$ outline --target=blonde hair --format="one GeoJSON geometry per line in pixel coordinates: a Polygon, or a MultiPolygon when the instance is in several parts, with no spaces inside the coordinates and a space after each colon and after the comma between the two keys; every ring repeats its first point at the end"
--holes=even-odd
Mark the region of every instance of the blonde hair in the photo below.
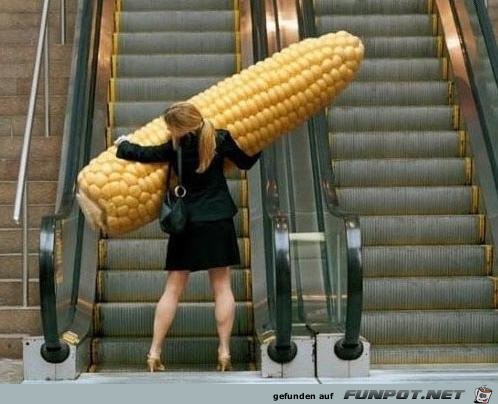
{"type": "Polygon", "coordinates": [[[213,125],[209,120],[204,118],[199,110],[192,104],[188,102],[178,102],[173,104],[164,111],[164,119],[167,125],[176,136],[172,136],[173,146],[176,151],[178,145],[179,139],[184,135],[190,132],[194,132],[196,136],[199,136],[199,143],[198,147],[199,159],[199,165],[196,171],[198,173],[203,173],[208,168],[214,157],[216,148],[215,129],[213,125]]]}

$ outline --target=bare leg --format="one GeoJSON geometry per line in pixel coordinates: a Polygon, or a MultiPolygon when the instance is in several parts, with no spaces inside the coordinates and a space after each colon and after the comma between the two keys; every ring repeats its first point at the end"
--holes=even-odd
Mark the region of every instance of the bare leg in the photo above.
{"type": "Polygon", "coordinates": [[[229,343],[235,316],[235,300],[232,292],[230,280],[230,267],[222,267],[220,268],[213,268],[209,270],[209,277],[215,300],[215,317],[219,339],[218,356],[225,357],[230,355],[230,350],[229,343]]]}
{"type": "Polygon", "coordinates": [[[187,283],[189,275],[189,271],[171,271],[168,276],[164,292],[157,304],[155,312],[153,340],[149,352],[151,356],[160,357],[163,341],[173,321],[179,300],[187,283]]]}

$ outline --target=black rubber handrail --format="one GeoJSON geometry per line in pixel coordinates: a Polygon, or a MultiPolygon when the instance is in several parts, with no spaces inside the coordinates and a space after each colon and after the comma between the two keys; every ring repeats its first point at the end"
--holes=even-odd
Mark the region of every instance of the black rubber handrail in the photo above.
{"type": "Polygon", "coordinates": [[[498,49],[495,35],[484,0],[473,0],[476,8],[479,21],[484,39],[485,45],[487,49],[491,66],[493,71],[494,78],[496,83],[498,83],[498,49]]]}
{"type": "MultiPolygon", "coordinates": [[[[75,37],[72,68],[69,93],[64,131],[68,141],[67,156],[62,162],[65,166],[62,188],[62,199],[57,212],[53,215],[42,217],[41,224],[39,260],[39,284],[42,327],[45,342],[41,349],[41,354],[46,361],[52,363],[61,363],[69,356],[69,345],[59,337],[59,327],[63,328],[69,324],[62,324],[57,312],[56,283],[56,270],[62,255],[60,234],[62,223],[70,217],[76,204],[75,193],[75,186],[77,175],[89,158],[89,144],[88,139],[92,118],[90,104],[93,98],[95,67],[95,54],[97,47],[92,41],[97,37],[93,31],[98,29],[101,1],[81,1],[82,6],[75,24],[75,37]]],[[[78,220],[72,277],[71,299],[65,323],[70,323],[75,313],[78,294],[84,216],[79,210],[76,216],[78,220]]]]}
{"type": "MultiPolygon", "coordinates": [[[[328,127],[325,114],[321,113],[308,120],[308,130],[310,137],[312,155],[315,160],[324,203],[326,210],[332,215],[343,220],[346,237],[347,259],[347,296],[348,294],[346,311],[345,336],[336,343],[334,350],[338,357],[345,360],[357,359],[363,353],[363,344],[360,338],[360,330],[362,314],[363,280],[363,275],[361,253],[361,232],[358,216],[342,209],[339,205],[334,184],[331,163],[330,147],[328,143],[328,127]]],[[[298,11],[299,34],[301,39],[317,36],[314,11],[312,2],[305,0],[295,0],[298,11]]],[[[319,208],[319,214],[324,211],[319,208]]]]}
{"type": "MultiPolygon", "coordinates": [[[[275,339],[270,342],[267,352],[270,358],[277,363],[287,363],[293,360],[297,353],[297,345],[291,340],[292,334],[292,310],[290,249],[288,217],[280,211],[278,188],[278,182],[276,178],[276,164],[275,147],[271,146],[264,150],[260,159],[262,177],[262,181],[265,186],[265,191],[263,200],[265,232],[272,234],[272,243],[267,243],[265,248],[270,248],[272,253],[272,263],[275,273],[275,279],[267,280],[272,283],[268,298],[271,317],[275,326],[275,339]]],[[[268,55],[268,44],[266,26],[266,15],[264,3],[258,0],[251,0],[251,11],[254,59],[255,62],[265,59],[268,55]]]]}

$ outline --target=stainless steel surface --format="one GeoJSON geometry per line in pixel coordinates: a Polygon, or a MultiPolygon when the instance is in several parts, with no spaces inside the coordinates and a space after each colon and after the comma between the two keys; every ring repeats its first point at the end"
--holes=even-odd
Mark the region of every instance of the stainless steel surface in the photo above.
{"type": "Polygon", "coordinates": [[[45,126],[45,137],[50,137],[50,103],[49,80],[49,73],[50,69],[49,56],[48,31],[48,24],[45,29],[44,48],[44,69],[43,67],[44,73],[44,112],[45,118],[44,122],[45,126]]]}
{"type": "Polygon", "coordinates": [[[28,306],[29,294],[29,281],[28,258],[28,231],[27,227],[28,219],[27,194],[27,184],[24,184],[23,194],[26,195],[23,199],[23,221],[22,238],[23,242],[22,249],[22,280],[23,306],[26,307],[28,306]]]}
{"type": "Polygon", "coordinates": [[[61,37],[60,42],[63,46],[66,42],[66,1],[64,0],[60,0],[60,31],[61,37]]]}
{"type": "MultiPolygon", "coordinates": [[[[487,216],[487,228],[486,241],[493,245],[495,250],[498,248],[498,194],[493,176],[492,170],[476,105],[476,101],[470,85],[470,81],[460,40],[453,12],[449,0],[436,0],[435,4],[439,13],[441,29],[444,35],[446,48],[453,71],[456,89],[459,95],[461,111],[469,134],[469,139],[476,169],[476,175],[487,216]]],[[[494,259],[493,266],[493,275],[498,274],[498,260],[494,259]]],[[[462,30],[468,30],[469,26],[463,25],[462,30]]],[[[464,32],[464,36],[469,34],[464,32]]]]}
{"type": "Polygon", "coordinates": [[[27,235],[28,231],[27,208],[27,176],[29,160],[29,155],[36,102],[42,54],[45,48],[45,72],[46,76],[45,81],[46,136],[48,136],[47,123],[48,99],[48,41],[47,36],[49,0],[44,0],[41,17],[38,40],[34,65],[32,83],[30,93],[28,109],[23,140],[16,193],[13,219],[18,225],[21,213],[21,207],[23,210],[23,245],[22,249],[23,259],[23,306],[28,306],[28,246],[27,235]]]}

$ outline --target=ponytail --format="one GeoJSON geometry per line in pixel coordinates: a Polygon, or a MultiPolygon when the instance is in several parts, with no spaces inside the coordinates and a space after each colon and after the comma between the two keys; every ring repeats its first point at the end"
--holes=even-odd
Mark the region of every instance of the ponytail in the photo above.
{"type": "Polygon", "coordinates": [[[215,155],[216,145],[215,133],[215,129],[212,123],[207,119],[203,119],[202,124],[199,130],[199,142],[198,146],[199,158],[199,165],[196,171],[198,173],[202,173],[206,171],[213,159],[215,155]]]}

